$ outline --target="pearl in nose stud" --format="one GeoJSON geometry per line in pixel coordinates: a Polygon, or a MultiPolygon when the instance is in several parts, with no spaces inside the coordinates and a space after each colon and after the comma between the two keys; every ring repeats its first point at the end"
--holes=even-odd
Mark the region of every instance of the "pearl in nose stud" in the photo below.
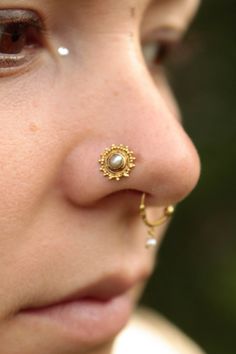
{"type": "Polygon", "coordinates": [[[111,155],[108,161],[108,165],[111,170],[116,171],[124,167],[125,163],[125,158],[122,154],[116,153],[112,155],[111,155]]]}
{"type": "Polygon", "coordinates": [[[134,162],[136,159],[133,154],[133,151],[129,150],[128,146],[125,146],[121,144],[119,145],[112,144],[110,148],[106,148],[100,156],[99,162],[101,167],[100,166],[100,170],[104,176],[109,178],[110,180],[114,179],[118,181],[123,177],[129,177],[132,168],[136,167],[135,166],[134,162]]]}

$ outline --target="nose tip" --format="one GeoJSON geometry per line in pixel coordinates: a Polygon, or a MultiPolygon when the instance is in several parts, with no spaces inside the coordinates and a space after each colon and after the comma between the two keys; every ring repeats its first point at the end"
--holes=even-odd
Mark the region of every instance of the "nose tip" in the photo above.
{"type": "MultiPolygon", "coordinates": [[[[200,173],[200,161],[196,150],[189,138],[179,125],[168,140],[169,143],[161,141],[159,145],[157,141],[153,144],[145,140],[133,140],[131,145],[128,146],[133,152],[135,159],[135,165],[130,172],[129,176],[123,177],[118,181],[114,179],[110,180],[104,176],[101,170],[99,161],[101,152],[112,145],[113,141],[104,147],[104,142],[98,141],[90,142],[85,142],[72,151],[64,162],[60,179],[60,185],[67,197],[75,203],[81,206],[88,206],[94,204],[99,200],[120,191],[131,190],[140,192],[140,197],[143,192],[147,193],[149,205],[163,206],[169,204],[175,204],[186,197],[190,193],[197,183],[200,173]]],[[[129,140],[125,139],[125,143],[129,140]]]]}
{"type": "Polygon", "coordinates": [[[182,137],[178,144],[175,140],[181,137],[174,137],[172,143],[167,144],[165,154],[161,155],[157,161],[153,159],[151,168],[147,161],[143,167],[146,171],[146,180],[143,186],[144,190],[149,194],[149,204],[161,206],[171,204],[177,204],[189,195],[195,187],[198,182],[200,175],[201,165],[199,156],[195,147],[185,132],[183,130],[180,134],[182,137]],[[145,183],[147,187],[145,188],[145,183]]]}
{"type": "Polygon", "coordinates": [[[172,204],[176,204],[184,199],[195,188],[200,176],[201,165],[199,156],[197,150],[179,122],[175,121],[172,125],[172,130],[158,141],[158,139],[154,142],[148,141],[138,145],[139,153],[136,162],[137,168],[134,173],[134,177],[132,182],[125,182],[131,185],[136,189],[146,193],[148,197],[148,201],[149,205],[162,206],[172,204]]]}
{"type": "Polygon", "coordinates": [[[120,88],[119,95],[113,98],[111,87],[100,87],[103,94],[99,103],[99,120],[89,129],[90,135],[86,138],[82,139],[78,145],[69,153],[63,163],[59,180],[61,188],[69,199],[81,206],[89,206],[108,196],[120,191],[131,190],[140,192],[140,197],[143,192],[147,193],[149,203],[153,205],[162,206],[169,204],[176,204],[187,196],[193,189],[197,183],[200,173],[200,162],[198,154],[191,140],[184,130],[181,124],[168,107],[165,99],[153,84],[148,77],[143,78],[143,71],[136,68],[127,76],[127,70],[125,79],[118,79],[113,72],[112,86],[120,88]],[[129,176],[125,176],[119,180],[109,180],[100,170],[99,157],[106,148],[110,148],[113,144],[118,145],[122,144],[132,150],[135,158],[135,166],[130,172],[129,176]],[[108,106],[107,102],[111,102],[108,106]]]}

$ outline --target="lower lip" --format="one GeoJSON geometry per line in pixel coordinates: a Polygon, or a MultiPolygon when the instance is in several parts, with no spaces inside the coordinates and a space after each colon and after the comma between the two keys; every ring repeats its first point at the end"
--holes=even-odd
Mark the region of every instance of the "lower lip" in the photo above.
{"type": "Polygon", "coordinates": [[[126,325],[131,315],[133,309],[133,305],[128,294],[123,294],[106,301],[101,301],[94,299],[83,299],[76,301],[62,303],[57,305],[38,309],[31,309],[20,312],[21,318],[23,314],[24,321],[25,320],[31,321],[30,325],[36,326],[37,332],[42,324],[48,330],[58,331],[60,339],[72,340],[75,343],[89,345],[98,344],[110,340],[117,335],[122,328],[126,325]]]}

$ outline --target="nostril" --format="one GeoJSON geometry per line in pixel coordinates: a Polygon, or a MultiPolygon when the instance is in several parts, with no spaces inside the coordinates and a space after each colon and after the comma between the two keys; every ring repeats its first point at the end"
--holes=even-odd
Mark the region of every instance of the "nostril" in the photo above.
{"type": "Polygon", "coordinates": [[[143,192],[141,191],[140,190],[127,188],[128,189],[123,189],[115,191],[105,196],[103,199],[105,201],[108,199],[113,198],[114,200],[114,202],[119,199],[122,200],[123,203],[129,202],[129,201],[133,202],[134,200],[137,201],[141,200],[141,197],[143,192]]]}

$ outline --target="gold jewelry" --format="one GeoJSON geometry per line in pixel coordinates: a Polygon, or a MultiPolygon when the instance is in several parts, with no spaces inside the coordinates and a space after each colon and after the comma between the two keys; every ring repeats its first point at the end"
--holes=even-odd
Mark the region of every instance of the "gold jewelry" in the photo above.
{"type": "Polygon", "coordinates": [[[145,199],[145,193],[143,193],[141,199],[140,207],[139,208],[140,214],[146,226],[148,226],[148,234],[151,236],[147,238],[146,244],[146,248],[154,247],[158,244],[157,243],[155,232],[155,228],[158,227],[166,222],[173,214],[175,210],[174,206],[172,205],[165,207],[164,210],[163,216],[161,217],[157,220],[153,222],[148,221],[146,212],[145,199]]]}
{"type": "Polygon", "coordinates": [[[99,162],[101,166],[99,171],[102,171],[104,176],[109,178],[110,180],[115,179],[118,181],[123,177],[129,177],[129,172],[130,174],[131,169],[135,167],[134,160],[136,160],[133,154],[133,151],[130,151],[128,147],[121,144],[119,145],[112,144],[110,148],[106,148],[100,156],[99,162]]]}

